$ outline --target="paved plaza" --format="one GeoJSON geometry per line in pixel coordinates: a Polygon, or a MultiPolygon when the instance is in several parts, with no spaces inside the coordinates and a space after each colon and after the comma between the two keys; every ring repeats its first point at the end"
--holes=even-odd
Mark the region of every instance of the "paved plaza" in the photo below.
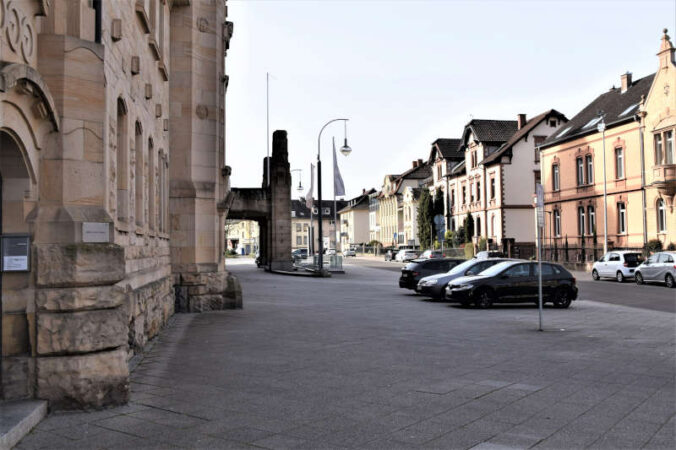
{"type": "Polygon", "coordinates": [[[537,309],[532,306],[506,306],[483,310],[425,301],[397,287],[397,272],[349,265],[346,273],[326,280],[265,274],[248,261],[236,261],[229,268],[241,278],[245,309],[201,314],[177,314],[133,372],[131,401],[127,406],[89,413],[53,413],[19,444],[18,449],[57,448],[238,448],[372,449],[427,448],[451,449],[574,448],[637,448],[668,449],[676,447],[675,388],[675,316],[671,313],[593,302],[584,296],[567,310],[545,308],[545,332],[537,332],[537,309]]]}

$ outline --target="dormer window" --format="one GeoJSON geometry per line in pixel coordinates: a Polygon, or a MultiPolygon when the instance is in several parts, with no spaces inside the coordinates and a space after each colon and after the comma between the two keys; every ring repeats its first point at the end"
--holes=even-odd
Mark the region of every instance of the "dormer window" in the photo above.
{"type": "Polygon", "coordinates": [[[549,122],[549,126],[553,128],[554,128],[558,125],[558,121],[555,119],[550,119],[549,122]]]}

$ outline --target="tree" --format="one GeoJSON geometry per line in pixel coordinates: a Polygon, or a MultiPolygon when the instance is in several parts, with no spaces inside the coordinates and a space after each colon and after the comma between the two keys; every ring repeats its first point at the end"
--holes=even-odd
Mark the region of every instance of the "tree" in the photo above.
{"type": "Polygon", "coordinates": [[[466,216],[464,227],[465,231],[465,241],[467,242],[471,242],[472,238],[474,235],[474,221],[470,213],[468,212],[466,216]]]}
{"type": "Polygon", "coordinates": [[[443,215],[444,213],[444,202],[441,189],[437,189],[435,195],[433,203],[433,212],[434,216],[439,215],[443,215]]]}
{"type": "Polygon", "coordinates": [[[453,246],[455,247],[459,247],[460,245],[466,241],[465,234],[465,228],[464,226],[460,226],[454,233],[453,238],[454,238],[453,242],[453,246]]]}
{"type": "Polygon", "coordinates": [[[430,195],[429,190],[424,188],[422,191],[419,201],[417,212],[417,216],[418,238],[422,249],[426,249],[429,248],[433,223],[433,218],[432,214],[433,210],[432,199],[430,195]]]}

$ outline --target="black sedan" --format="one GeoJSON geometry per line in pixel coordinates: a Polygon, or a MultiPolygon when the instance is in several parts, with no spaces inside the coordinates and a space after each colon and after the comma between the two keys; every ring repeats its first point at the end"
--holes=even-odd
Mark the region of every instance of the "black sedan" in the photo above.
{"type": "MultiPolygon", "coordinates": [[[[476,276],[458,278],[450,282],[446,288],[446,300],[458,302],[466,306],[473,304],[480,308],[488,308],[494,303],[517,303],[538,301],[538,262],[509,261],[496,264],[476,276]]],[[[574,276],[559,264],[542,263],[543,302],[551,302],[555,307],[568,308],[573,300],[577,298],[578,290],[574,276]]]]}
{"type": "Polygon", "coordinates": [[[443,258],[445,259],[418,259],[412,261],[402,268],[399,283],[399,287],[414,290],[421,278],[431,275],[448,272],[451,269],[465,260],[461,259],[443,258]]]}

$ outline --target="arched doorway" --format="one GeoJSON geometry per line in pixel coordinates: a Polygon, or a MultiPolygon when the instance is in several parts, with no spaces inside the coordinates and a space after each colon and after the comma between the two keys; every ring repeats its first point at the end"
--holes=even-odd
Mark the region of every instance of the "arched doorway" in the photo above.
{"type": "Polygon", "coordinates": [[[35,205],[33,200],[31,180],[22,149],[17,139],[8,132],[0,129],[0,234],[5,236],[1,263],[3,270],[0,274],[0,346],[2,352],[2,359],[0,363],[0,397],[5,398],[27,397],[31,394],[27,379],[22,382],[19,378],[23,376],[31,354],[28,311],[32,311],[25,294],[32,288],[30,272],[23,267],[25,261],[26,269],[30,269],[29,260],[30,247],[27,240],[21,237],[29,234],[29,228],[26,218],[35,205]],[[25,260],[21,255],[21,249],[29,257],[25,260]]]}

